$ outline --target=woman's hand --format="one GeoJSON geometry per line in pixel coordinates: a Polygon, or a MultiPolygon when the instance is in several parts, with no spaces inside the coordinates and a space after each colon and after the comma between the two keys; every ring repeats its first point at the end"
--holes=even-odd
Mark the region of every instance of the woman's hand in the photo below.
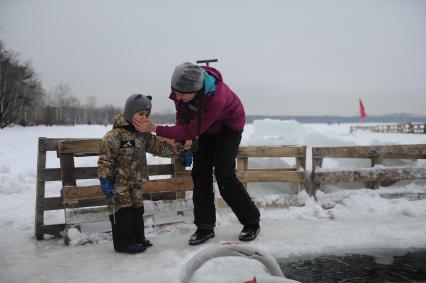
{"type": "Polygon", "coordinates": [[[153,124],[151,120],[147,119],[140,119],[139,117],[135,117],[132,119],[132,123],[136,130],[142,133],[149,132],[155,132],[157,127],[157,125],[153,124]]]}

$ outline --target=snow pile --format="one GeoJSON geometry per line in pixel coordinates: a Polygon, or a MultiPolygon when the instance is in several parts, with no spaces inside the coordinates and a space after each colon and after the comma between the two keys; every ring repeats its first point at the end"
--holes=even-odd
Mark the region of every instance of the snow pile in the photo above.
{"type": "Polygon", "coordinates": [[[337,136],[332,136],[318,132],[313,126],[305,125],[293,120],[284,121],[278,120],[265,119],[263,120],[257,120],[252,124],[254,129],[249,138],[249,143],[255,145],[280,145],[284,144],[289,145],[325,146],[338,145],[352,145],[354,144],[343,140],[337,136]]]}

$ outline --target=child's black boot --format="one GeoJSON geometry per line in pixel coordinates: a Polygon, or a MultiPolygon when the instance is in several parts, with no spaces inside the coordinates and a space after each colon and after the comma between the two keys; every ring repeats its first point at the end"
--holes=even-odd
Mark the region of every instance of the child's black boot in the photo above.
{"type": "Polygon", "coordinates": [[[131,244],[125,249],[116,249],[116,252],[124,253],[135,254],[143,252],[147,249],[146,248],[144,245],[140,244],[131,244]]]}
{"type": "Polygon", "coordinates": [[[142,241],[137,241],[138,244],[142,244],[143,246],[147,248],[153,246],[153,245],[149,240],[145,238],[146,239],[140,240],[142,241]]]}

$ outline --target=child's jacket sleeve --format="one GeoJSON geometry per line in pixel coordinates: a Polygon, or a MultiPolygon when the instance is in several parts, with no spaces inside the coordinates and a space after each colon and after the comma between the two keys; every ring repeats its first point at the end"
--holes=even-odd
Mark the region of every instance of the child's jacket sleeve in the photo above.
{"type": "Polygon", "coordinates": [[[98,179],[107,179],[113,184],[115,180],[115,167],[117,160],[117,156],[120,146],[120,140],[116,132],[113,131],[106,134],[102,140],[100,146],[100,150],[98,162],[98,179]]]}
{"type": "Polygon", "coordinates": [[[160,156],[163,157],[176,157],[177,155],[176,147],[172,145],[165,141],[161,141],[154,135],[150,133],[147,133],[145,137],[146,139],[146,151],[154,155],[160,156]]]}

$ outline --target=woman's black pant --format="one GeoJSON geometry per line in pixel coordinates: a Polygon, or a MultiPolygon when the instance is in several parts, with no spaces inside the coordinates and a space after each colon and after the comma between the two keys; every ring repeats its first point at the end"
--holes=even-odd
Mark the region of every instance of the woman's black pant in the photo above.
{"type": "Polygon", "coordinates": [[[235,175],[235,161],[241,140],[242,132],[226,128],[220,134],[214,135],[202,134],[199,138],[199,147],[198,151],[194,153],[193,160],[192,178],[194,185],[193,195],[194,211],[194,222],[197,227],[203,229],[209,229],[215,227],[216,218],[213,185],[213,167],[220,194],[228,205],[234,212],[241,224],[246,225],[259,223],[260,215],[259,211],[251,199],[245,188],[235,175]]]}

